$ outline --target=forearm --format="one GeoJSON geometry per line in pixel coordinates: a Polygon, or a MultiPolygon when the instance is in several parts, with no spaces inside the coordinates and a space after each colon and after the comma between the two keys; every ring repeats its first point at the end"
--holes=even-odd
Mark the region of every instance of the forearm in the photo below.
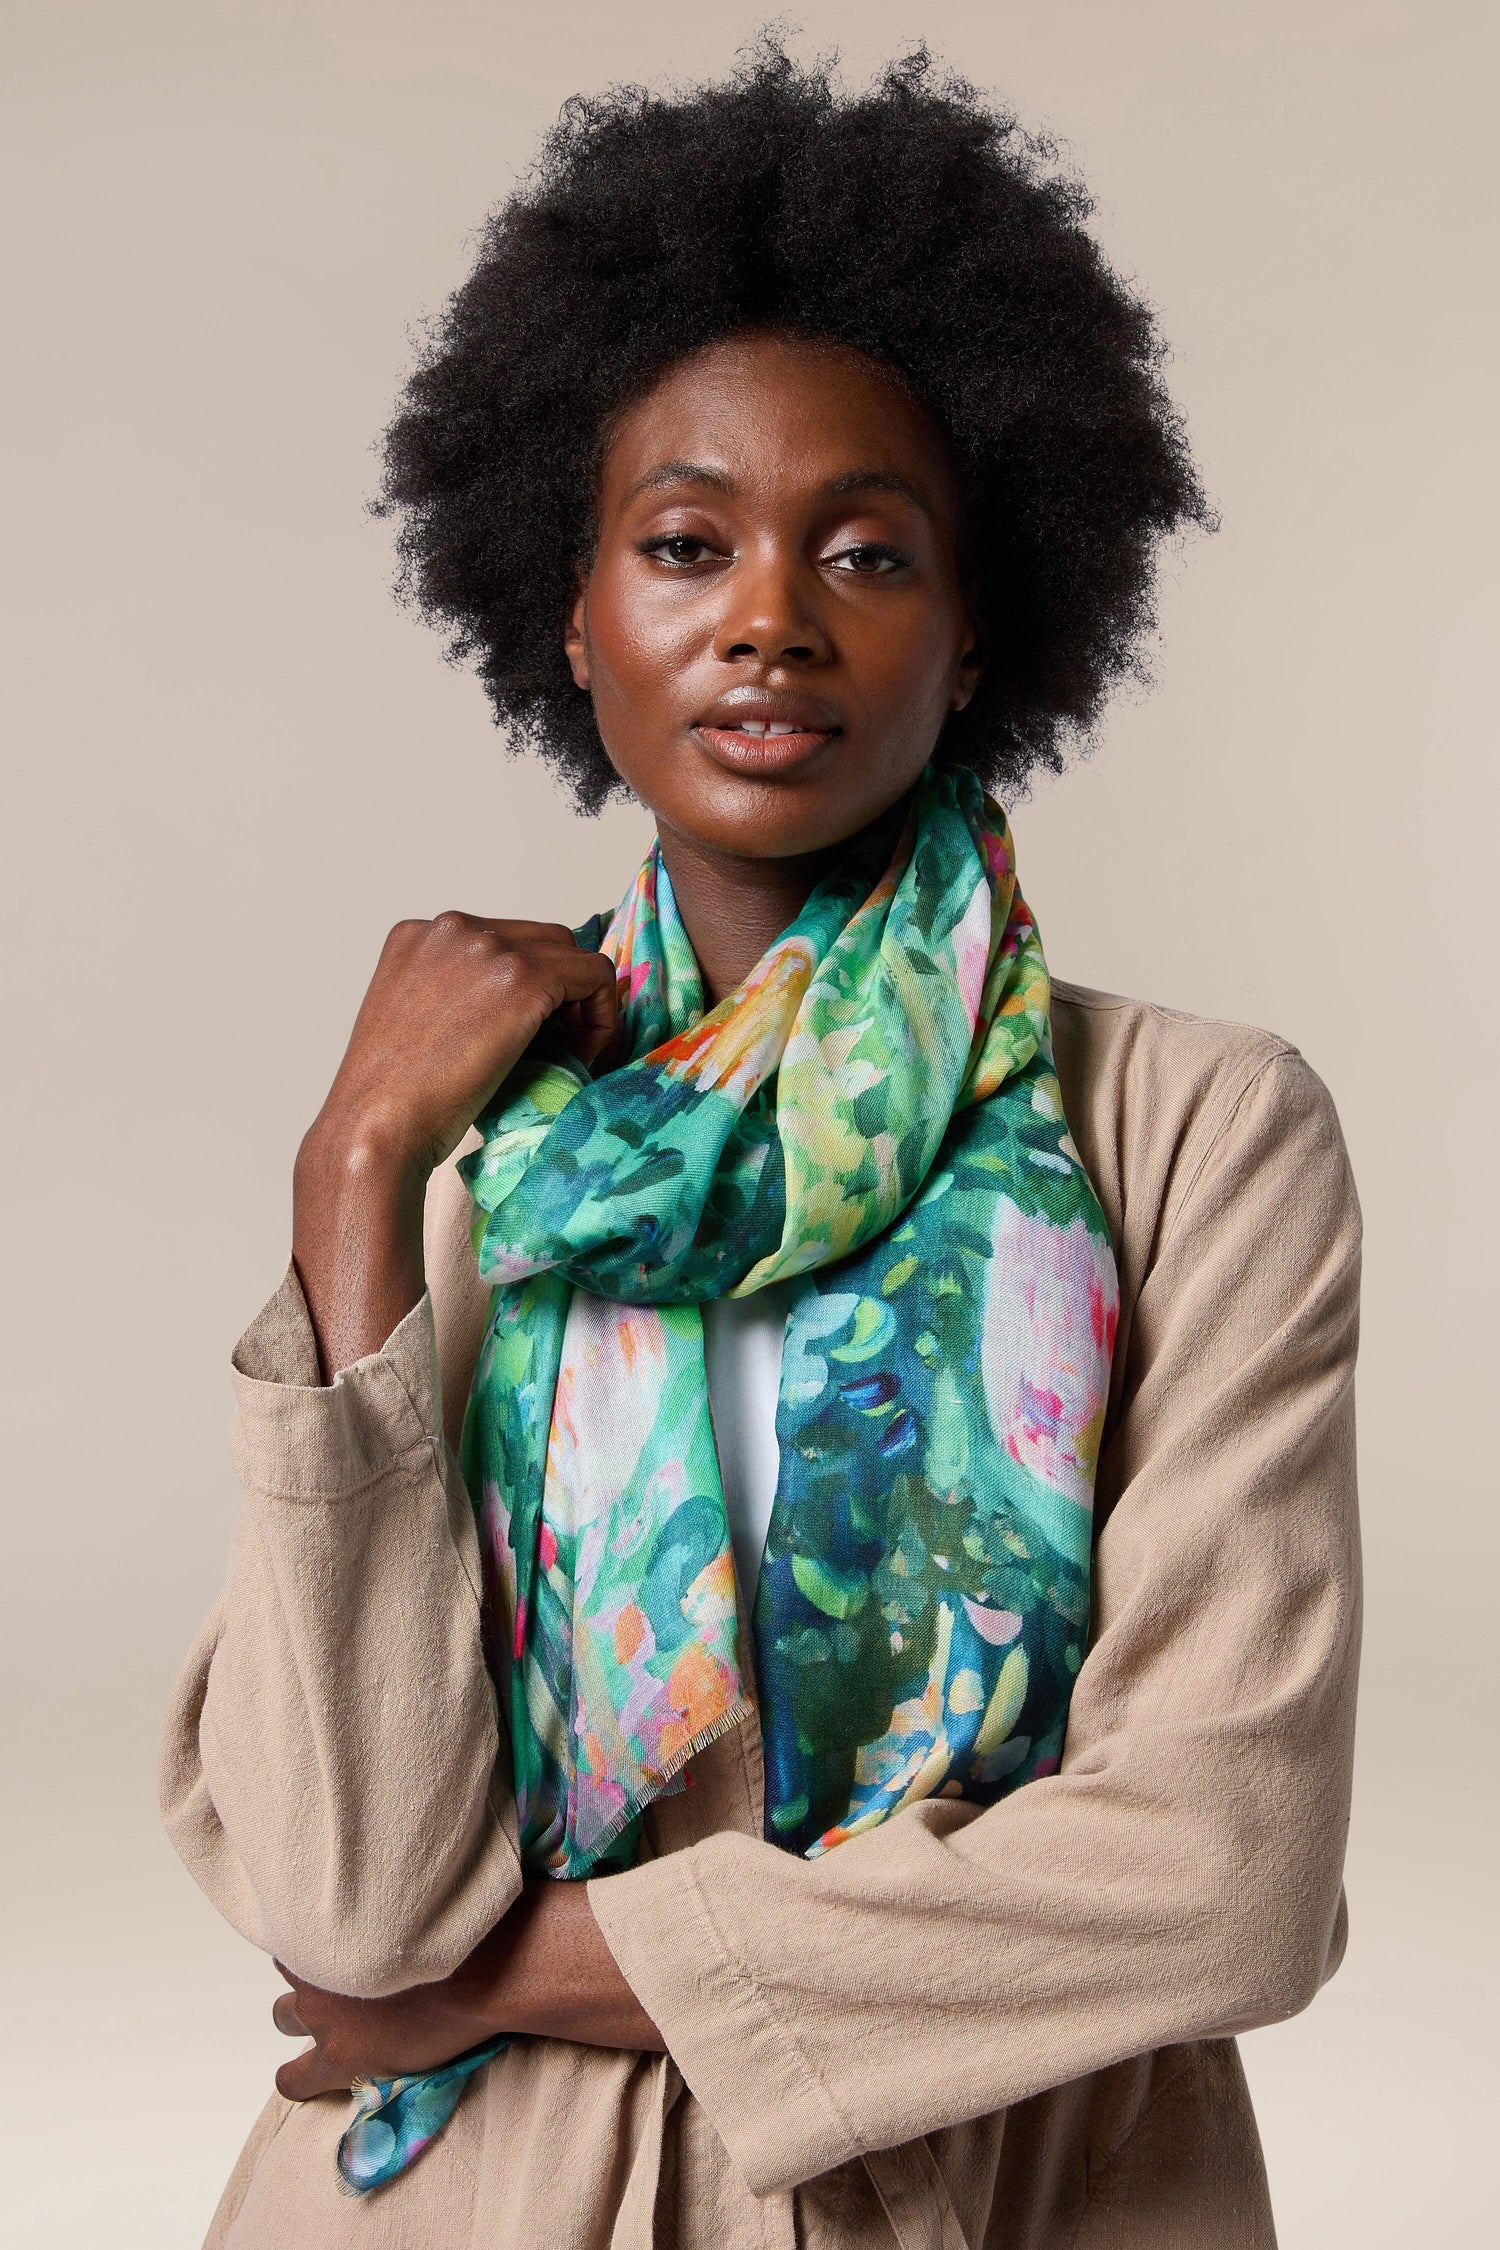
{"type": "Polygon", "coordinates": [[[325,1112],[303,1140],[294,1170],[292,1254],[316,1337],[321,1373],[327,1383],[341,1370],[374,1353],[424,1294],[422,1217],[427,1175],[423,1166],[354,1121],[325,1112]]]}
{"type": "Polygon", "coordinates": [[[391,2077],[432,2069],[501,2035],[523,2035],[640,2052],[664,2052],[661,2035],[617,1967],[593,1917],[583,1885],[533,1879],[502,1919],[453,1973],[442,1981],[376,2000],[351,2000],[315,1987],[285,1971],[291,1990],[277,2001],[273,2018],[284,2034],[313,2038],[314,2045],[278,2071],[278,2088],[295,2100],[346,2087],[357,2077],[391,2077]]]}
{"type": "Polygon", "coordinates": [[[788,2188],[863,2153],[953,2126],[1141,2053],[1282,2019],[1311,2000],[1337,1946],[1342,1803],[1245,1806],[1196,1822],[1167,1759],[1136,1789],[1127,1776],[1039,1782],[987,1815],[941,1801],[919,1807],[811,1862],[728,1832],[590,1885],[597,1920],[685,2078],[757,2194],[788,2188]],[[1278,1835],[1280,1816],[1308,1824],[1305,1840],[1278,1835]]]}
{"type": "Polygon", "coordinates": [[[662,2036],[617,1965],[592,1913],[585,1884],[528,1880],[518,1903],[457,1973],[456,1983],[474,1992],[479,2011],[493,2031],[557,2038],[591,2045],[664,2052],[662,2036]]]}

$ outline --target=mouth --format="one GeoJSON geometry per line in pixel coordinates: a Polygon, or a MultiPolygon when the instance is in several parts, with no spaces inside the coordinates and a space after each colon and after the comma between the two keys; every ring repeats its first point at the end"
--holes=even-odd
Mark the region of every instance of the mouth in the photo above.
{"type": "Polygon", "coordinates": [[[747,775],[770,775],[803,765],[818,755],[842,730],[827,708],[809,699],[755,689],[733,690],[692,726],[691,733],[712,758],[727,769],[747,775]]]}

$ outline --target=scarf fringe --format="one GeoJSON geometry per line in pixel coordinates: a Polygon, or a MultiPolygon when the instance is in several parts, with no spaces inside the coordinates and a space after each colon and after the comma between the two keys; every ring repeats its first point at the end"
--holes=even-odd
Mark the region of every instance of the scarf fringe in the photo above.
{"type": "MultiPolygon", "coordinates": [[[[646,1809],[665,1794],[668,1785],[689,1762],[719,1738],[759,1714],[755,1702],[741,1691],[719,1718],[693,1736],[658,1773],[655,1785],[619,1813],[602,1832],[590,1851],[590,1868],[646,1809]]],[[[580,1876],[559,1878],[586,1880],[590,1870],[585,1870],[580,1876]]]]}

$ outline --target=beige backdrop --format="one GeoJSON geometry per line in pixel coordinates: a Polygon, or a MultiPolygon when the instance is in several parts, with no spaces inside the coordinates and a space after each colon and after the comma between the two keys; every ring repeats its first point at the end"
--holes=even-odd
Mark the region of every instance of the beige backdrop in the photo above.
{"type": "MultiPolygon", "coordinates": [[[[167,1683],[220,1576],[232,1514],[224,1354],[282,1268],[292,1151],[321,1096],[386,925],[445,906],[571,918],[615,896],[643,838],[633,813],[580,825],[537,773],[504,760],[477,691],[387,599],[388,535],[361,515],[412,320],[461,276],[470,231],[573,87],[722,67],[756,16],[737,2],[441,0],[3,0],[5,409],[6,851],[6,1556],[7,1931],[4,2240],[24,2246],[190,2250],[277,2056],[269,1969],[214,1920],[155,1829],[154,1748],[167,1683]]],[[[1494,2239],[1479,2155],[1493,2125],[1494,1921],[1494,977],[1483,847],[1496,815],[1489,629],[1495,606],[1493,7],[1472,0],[805,0],[807,33],[863,69],[916,29],[1067,142],[1099,192],[1101,238],[1158,302],[1223,532],[1170,562],[1158,693],[1117,705],[1095,761],[1018,810],[1022,875],[1061,973],[1289,1033],[1335,1090],[1367,1206],[1369,1243],[1362,1423],[1370,1602],[1348,1965],[1307,2017],[1247,2041],[1287,2250],[1494,2239]]]]}

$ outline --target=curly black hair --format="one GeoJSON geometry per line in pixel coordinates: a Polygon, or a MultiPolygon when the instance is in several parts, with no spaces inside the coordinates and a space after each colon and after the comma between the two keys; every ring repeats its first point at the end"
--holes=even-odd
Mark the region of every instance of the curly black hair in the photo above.
{"type": "Polygon", "coordinates": [[[1142,668],[1141,645],[1153,627],[1156,546],[1172,529],[1212,520],[1177,414],[1160,380],[1163,352],[1149,308],[1112,272],[1083,226],[1093,207],[1083,186],[1056,171],[1055,151],[915,49],[858,95],[838,91],[829,65],[799,66],[767,35],[728,79],[678,95],[624,86],[567,103],[523,187],[488,219],[475,268],[434,325],[387,436],[379,513],[398,516],[402,593],[448,633],[451,656],[473,661],[513,745],[536,748],[566,775],[582,810],[596,810],[619,784],[562,651],[563,616],[589,552],[600,454],[612,416],[683,355],[737,330],[768,327],[842,343],[895,370],[944,429],[965,498],[966,558],[988,658],[976,695],[948,721],[937,751],[1012,793],[1089,731],[1111,683],[1142,668]]]}

